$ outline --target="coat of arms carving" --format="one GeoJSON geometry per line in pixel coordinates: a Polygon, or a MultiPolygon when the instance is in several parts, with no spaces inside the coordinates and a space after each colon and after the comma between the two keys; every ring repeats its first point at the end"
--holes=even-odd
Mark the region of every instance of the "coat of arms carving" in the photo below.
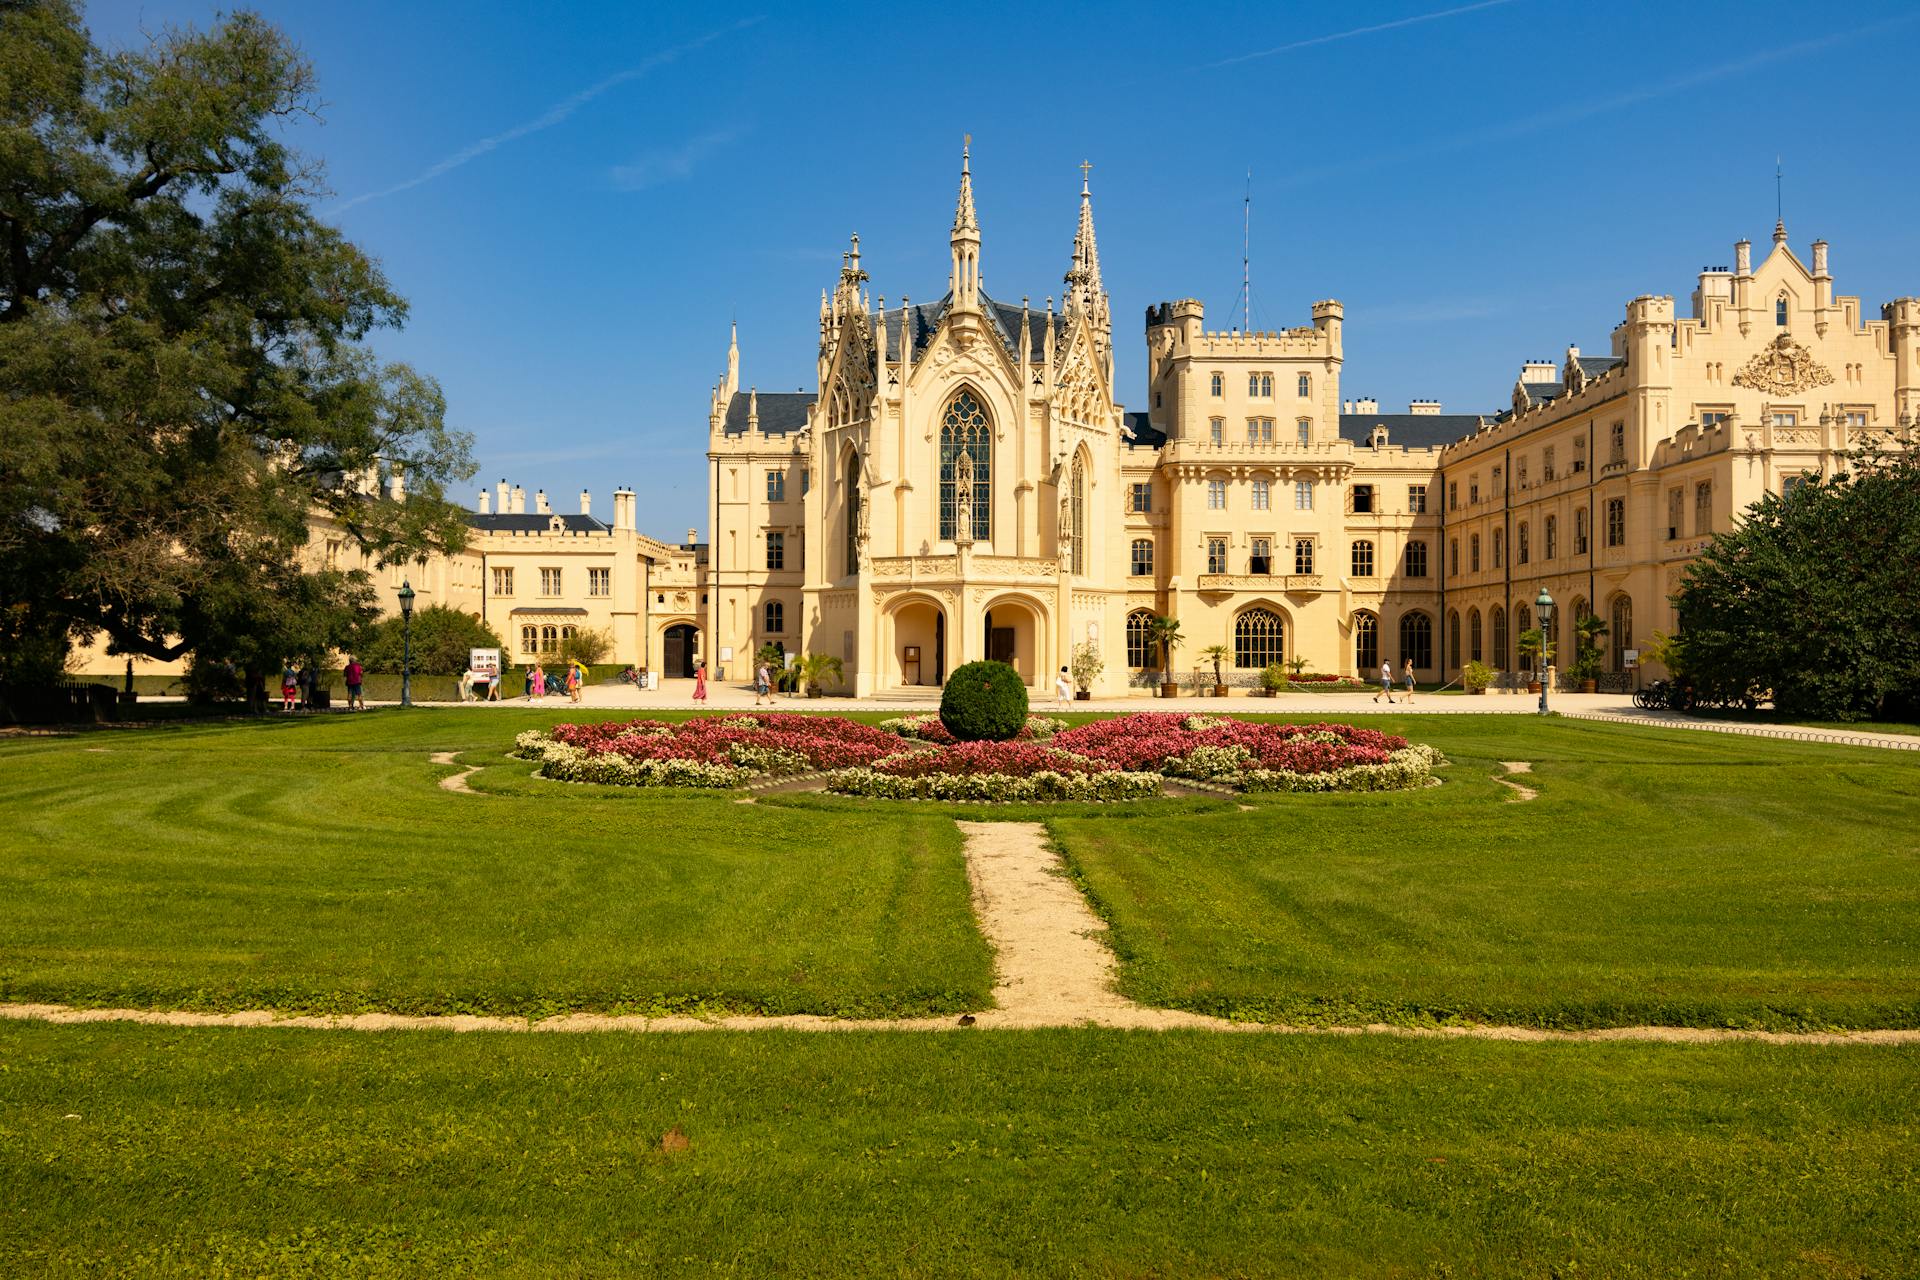
{"type": "Polygon", "coordinates": [[[1783,332],[1771,345],[1755,355],[1733,378],[1733,384],[1772,394],[1791,394],[1834,382],[1830,371],[1816,360],[1808,349],[1783,332]]]}

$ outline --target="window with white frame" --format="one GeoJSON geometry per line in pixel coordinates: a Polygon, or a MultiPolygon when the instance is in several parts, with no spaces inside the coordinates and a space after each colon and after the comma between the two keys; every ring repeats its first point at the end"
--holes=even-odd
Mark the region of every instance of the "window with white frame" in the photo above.
{"type": "Polygon", "coordinates": [[[1297,421],[1296,428],[1297,442],[1301,444],[1310,444],[1312,440],[1312,419],[1301,418],[1297,421]]]}
{"type": "Polygon", "coordinates": [[[1258,445],[1271,445],[1274,440],[1274,421],[1270,418],[1250,418],[1247,423],[1247,439],[1249,444],[1258,445]]]}
{"type": "Polygon", "coordinates": [[[1294,505],[1296,511],[1309,511],[1313,509],[1313,482],[1309,480],[1296,480],[1294,484],[1294,505]]]}
{"type": "Polygon", "coordinates": [[[1220,372],[1213,372],[1211,376],[1211,396],[1217,398],[1222,397],[1224,393],[1224,375],[1220,372]]]}
{"type": "Polygon", "coordinates": [[[511,597],[514,593],[514,570],[510,567],[495,567],[492,571],[492,583],[493,595],[497,597],[511,597]]]}
{"type": "Polygon", "coordinates": [[[1225,479],[1215,479],[1207,481],[1207,508],[1214,510],[1224,510],[1226,506],[1226,491],[1227,485],[1225,479]]]}
{"type": "Polygon", "coordinates": [[[562,570],[558,567],[544,567],[540,569],[541,593],[542,597],[559,597],[562,593],[562,570]]]}
{"type": "Polygon", "coordinates": [[[1131,575],[1137,577],[1147,577],[1153,575],[1153,542],[1149,539],[1135,539],[1131,541],[1130,554],[1130,563],[1131,575]]]}
{"type": "Polygon", "coordinates": [[[588,595],[595,597],[605,597],[610,596],[610,586],[611,572],[610,568],[598,567],[588,567],[588,595]]]}
{"type": "Polygon", "coordinates": [[[1209,422],[1209,429],[1210,443],[1215,446],[1221,446],[1224,442],[1224,418],[1211,418],[1209,422]]]}
{"type": "Polygon", "coordinates": [[[1408,511],[1413,514],[1424,514],[1427,510],[1427,484],[1410,484],[1408,488],[1408,511]]]}
{"type": "Polygon", "coordinates": [[[1351,543],[1350,572],[1353,577],[1373,577],[1375,569],[1375,548],[1373,542],[1366,540],[1361,540],[1351,543]]]}
{"type": "Polygon", "coordinates": [[[1269,481],[1265,479],[1256,479],[1251,482],[1252,506],[1254,510],[1270,510],[1270,494],[1271,486],[1269,481]]]}
{"type": "Polygon", "coordinates": [[[1309,374],[1299,374],[1297,380],[1297,395],[1301,398],[1309,398],[1311,394],[1311,379],[1309,374]]]}
{"type": "Polygon", "coordinates": [[[785,501],[786,483],[785,471],[776,469],[768,472],[766,478],[766,494],[768,503],[785,501]]]}
{"type": "Polygon", "coordinates": [[[1783,410],[1770,413],[1770,424],[1775,427],[1793,427],[1797,425],[1798,419],[1797,411],[1783,410]]]}
{"type": "Polygon", "coordinates": [[[1135,482],[1130,485],[1130,507],[1134,513],[1152,513],[1152,482],[1135,482]]]}
{"type": "Polygon", "coordinates": [[[1227,542],[1225,538],[1208,538],[1207,545],[1207,573],[1212,574],[1223,574],[1227,572],[1227,542]]]}

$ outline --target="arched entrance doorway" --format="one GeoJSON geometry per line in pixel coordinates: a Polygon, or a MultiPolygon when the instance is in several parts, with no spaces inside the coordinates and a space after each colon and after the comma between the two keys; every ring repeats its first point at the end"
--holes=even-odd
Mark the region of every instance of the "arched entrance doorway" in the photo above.
{"type": "Polygon", "coordinates": [[[1027,685],[1034,686],[1041,682],[1040,656],[1043,651],[1040,613],[1024,601],[1008,598],[995,601],[983,616],[983,653],[988,659],[1007,663],[1015,669],[1027,685]]]}
{"type": "Polygon", "coordinates": [[[891,640],[886,682],[898,686],[942,686],[946,668],[946,631],[944,609],[930,600],[915,598],[902,601],[890,611],[891,640]]]}
{"type": "Polygon", "coordinates": [[[663,638],[663,675],[669,678],[692,678],[694,674],[694,663],[698,650],[698,629],[692,625],[683,623],[670,626],[665,630],[663,638]]]}

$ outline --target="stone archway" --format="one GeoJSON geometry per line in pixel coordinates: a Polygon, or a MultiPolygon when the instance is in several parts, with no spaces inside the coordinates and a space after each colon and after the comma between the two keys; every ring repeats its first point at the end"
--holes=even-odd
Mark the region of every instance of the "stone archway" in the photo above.
{"type": "Polygon", "coordinates": [[[1006,662],[1014,667],[1028,687],[1042,687],[1050,683],[1044,658],[1050,653],[1046,631],[1047,616],[1044,609],[1024,597],[1004,596],[992,601],[981,615],[981,654],[988,659],[1006,662]]]}
{"type": "Polygon", "coordinates": [[[699,651],[699,631],[693,624],[680,623],[667,626],[663,632],[662,675],[666,678],[693,678],[694,664],[699,651]]]}
{"type": "Polygon", "coordinates": [[[881,681],[884,686],[942,686],[948,666],[946,647],[947,634],[945,609],[929,597],[915,595],[892,602],[885,613],[888,637],[882,660],[881,681]]]}

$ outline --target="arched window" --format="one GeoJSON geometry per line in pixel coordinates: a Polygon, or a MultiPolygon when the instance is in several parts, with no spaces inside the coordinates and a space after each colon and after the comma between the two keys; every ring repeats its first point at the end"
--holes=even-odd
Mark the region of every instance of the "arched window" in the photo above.
{"type": "Polygon", "coordinates": [[[1482,661],[1484,656],[1482,642],[1482,622],[1480,612],[1475,608],[1468,611],[1468,630],[1469,660],[1477,662],[1482,661]]]}
{"type": "Polygon", "coordinates": [[[1284,622],[1278,615],[1264,608],[1251,608],[1240,614],[1236,620],[1234,631],[1234,666],[1239,669],[1262,669],[1272,664],[1284,662],[1284,622]]]}
{"type": "MultiPolygon", "coordinates": [[[[1527,605],[1521,604],[1515,606],[1513,615],[1516,640],[1532,628],[1531,611],[1527,605]]],[[[1524,671],[1531,671],[1534,660],[1529,654],[1517,653],[1518,669],[1524,671]]]]}
{"type": "Polygon", "coordinates": [[[972,392],[961,389],[950,401],[942,417],[940,440],[940,539],[954,539],[957,504],[954,482],[954,461],[963,452],[970,456],[973,466],[972,537],[981,540],[991,539],[991,474],[992,448],[991,427],[984,410],[972,392]]]}
{"type": "Polygon", "coordinates": [[[1087,564],[1085,502],[1086,479],[1083,459],[1076,455],[1071,471],[1070,492],[1070,527],[1072,539],[1071,572],[1077,575],[1085,574],[1087,564]]]}
{"type": "Polygon", "coordinates": [[[1776,301],[1776,326],[1785,327],[1788,323],[1788,298],[1783,294],[1776,301]]]}
{"type": "Polygon", "coordinates": [[[849,455],[845,489],[845,574],[852,575],[858,573],[858,528],[860,520],[861,493],[860,489],[861,461],[857,453],[849,455]]]}
{"type": "Polygon", "coordinates": [[[541,628],[540,637],[540,653],[550,655],[557,651],[559,638],[557,626],[547,625],[541,628]]]}
{"type": "Polygon", "coordinates": [[[1361,612],[1354,615],[1354,639],[1355,669],[1363,679],[1379,667],[1378,620],[1373,614],[1361,612]]]}
{"type": "Polygon", "coordinates": [[[1609,667],[1616,673],[1625,671],[1625,650],[1634,647],[1632,605],[1630,597],[1623,594],[1614,598],[1611,604],[1607,641],[1610,653],[1609,667]]]}
{"type": "Polygon", "coordinates": [[[1137,610],[1129,613],[1126,622],[1126,646],[1128,667],[1134,669],[1144,669],[1153,664],[1155,656],[1152,635],[1153,614],[1146,610],[1137,610]]]}
{"type": "Polygon", "coordinates": [[[1509,670],[1508,652],[1507,614],[1503,607],[1495,606],[1489,613],[1491,636],[1491,664],[1498,670],[1509,670]]]}
{"type": "Polygon", "coordinates": [[[1403,665],[1409,662],[1417,670],[1433,668],[1433,630],[1431,618],[1423,612],[1412,612],[1402,615],[1400,622],[1400,657],[1403,665]]]}
{"type": "Polygon", "coordinates": [[[1448,616],[1447,652],[1451,667],[1458,668],[1461,664],[1461,618],[1458,610],[1451,610],[1448,616]]]}
{"type": "Polygon", "coordinates": [[[1133,539],[1130,548],[1130,566],[1131,576],[1142,577],[1151,577],[1153,573],[1153,542],[1149,539],[1133,539]]]}
{"type": "Polygon", "coordinates": [[[1375,572],[1375,563],[1374,544],[1366,539],[1353,542],[1351,549],[1351,575],[1355,577],[1373,577],[1375,572]]]}
{"type": "Polygon", "coordinates": [[[781,635],[784,631],[784,604],[779,601],[768,601],[764,607],[764,633],[770,636],[781,635]]]}
{"type": "Polygon", "coordinates": [[[539,636],[537,627],[533,625],[524,625],[521,629],[521,651],[527,655],[534,655],[538,653],[539,636]]]}

